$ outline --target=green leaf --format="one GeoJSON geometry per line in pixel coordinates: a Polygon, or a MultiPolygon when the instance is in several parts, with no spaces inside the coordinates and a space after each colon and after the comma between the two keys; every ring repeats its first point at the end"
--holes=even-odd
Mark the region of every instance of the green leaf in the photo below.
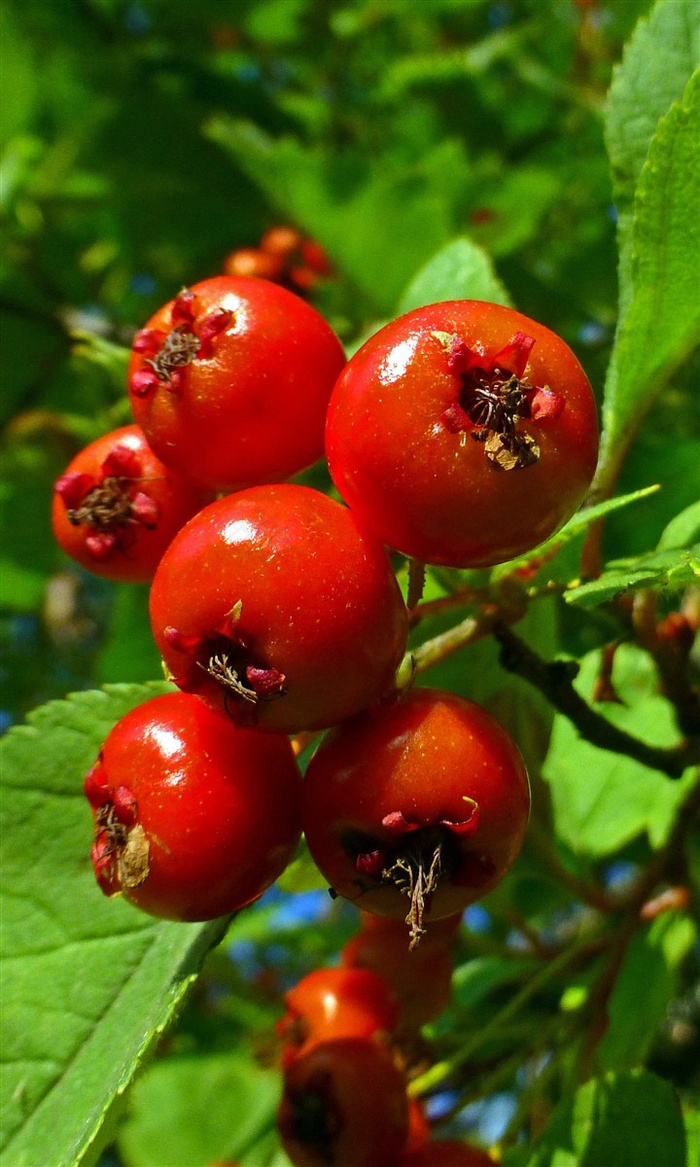
{"type": "Polygon", "coordinates": [[[298,893],[311,890],[327,889],[328,883],[320,873],[313,860],[303,840],[298,853],[277,881],[276,886],[282,891],[292,893],[298,893]]]}
{"type": "MultiPolygon", "coordinates": [[[[395,100],[403,98],[407,90],[428,84],[450,84],[464,77],[478,76],[490,69],[501,59],[519,52],[521,35],[517,29],[502,29],[494,32],[465,48],[451,49],[447,44],[440,44],[438,52],[401,54],[393,60],[389,60],[380,84],[380,97],[385,100],[395,100]]],[[[402,8],[406,1],[402,0],[402,8]]]]}
{"type": "MultiPolygon", "coordinates": [[[[600,749],[581,739],[572,723],[560,713],[554,719],[551,741],[543,772],[551,791],[556,836],[576,853],[600,859],[646,832],[652,847],[659,848],[666,842],[678,811],[694,781],[692,767],[681,780],[671,780],[624,755],[600,749]]],[[[601,703],[595,708],[613,723],[648,743],[671,747],[679,738],[671,705],[658,695],[655,673],[647,655],[634,646],[622,645],[616,653],[612,681],[623,704],[601,703]]],[[[575,687],[589,702],[600,666],[600,655],[597,651],[584,658],[575,687]]]]}
{"type": "MultiPolygon", "coordinates": [[[[515,571],[542,560],[545,573],[549,573],[549,579],[559,579],[550,560],[561,549],[576,539],[580,539],[591,524],[613,512],[645,499],[659,491],[657,484],[630,493],[612,498],[578,511],[561,530],[531,551],[517,558],[494,568],[491,576],[495,580],[510,575],[515,571]]],[[[561,582],[568,580],[567,576],[561,578],[561,582]]]]}
{"type": "Polygon", "coordinates": [[[700,265],[700,219],[696,213],[700,186],[700,156],[696,147],[700,136],[700,70],[688,84],[681,103],[675,104],[659,123],[637,184],[629,243],[621,238],[620,317],[606,383],[603,407],[603,438],[599,478],[604,482],[614,475],[643,415],[672,374],[700,340],[700,324],[697,311],[697,284],[700,265]]]}
{"type": "Polygon", "coordinates": [[[658,551],[680,548],[688,548],[700,542],[700,501],[690,505],[668,523],[662,534],[658,544],[658,551]]]}
{"type": "Polygon", "coordinates": [[[31,123],[36,110],[39,87],[32,49],[23,36],[8,5],[4,5],[0,11],[0,41],[3,47],[3,67],[1,73],[0,107],[2,111],[2,129],[0,140],[4,147],[12,136],[25,130],[31,123]]]}
{"type": "Polygon", "coordinates": [[[495,990],[500,989],[511,982],[522,980],[539,969],[538,961],[532,957],[510,958],[498,956],[471,957],[463,964],[456,967],[453,978],[453,995],[456,1004],[465,1009],[477,1006],[495,990]]]}
{"type": "Polygon", "coordinates": [[[397,315],[425,305],[445,300],[468,299],[489,301],[510,306],[511,302],[506,290],[496,274],[488,254],[480,247],[467,238],[459,238],[451,242],[437,253],[414,277],[398,302],[397,315]]]}
{"type": "Polygon", "coordinates": [[[94,333],[77,330],[71,334],[74,355],[79,360],[94,366],[103,372],[107,380],[112,384],[115,394],[124,394],[127,382],[127,369],[131,353],[130,349],[113,343],[94,333]]]}
{"type": "Polygon", "coordinates": [[[658,1028],[665,1016],[676,984],[678,966],[696,941],[697,929],[689,918],[674,912],[661,915],[647,928],[637,933],[627,952],[610,999],[608,1010],[608,1027],[598,1049],[602,1067],[612,1070],[631,1069],[644,1062],[656,1038],[658,1028]]]}
{"type": "Polygon", "coordinates": [[[78,694],[35,710],[27,724],[11,730],[0,744],[2,764],[2,897],[3,943],[2,1152],[7,1167],[71,1167],[94,1162],[120,1108],[122,1096],[141,1063],[177,1011],[209,948],[219,941],[226,921],[199,926],[155,921],[122,901],[104,899],[95,884],[88,858],[92,832],[90,814],[82,792],[82,782],[111,726],[132,707],[167,688],[162,683],[145,686],[120,686],[78,694]]]}
{"type": "Polygon", "coordinates": [[[686,1167],[700,1167],[700,1109],[687,1108],[684,1115],[688,1150],[686,1167]]]}
{"type": "Polygon", "coordinates": [[[648,15],[639,22],[625,50],[621,64],[615,69],[605,112],[606,143],[611,163],[615,199],[620,212],[632,203],[638,179],[659,120],[681,96],[689,78],[699,61],[700,41],[695,0],[659,0],[648,15]]]}
{"type": "Polygon", "coordinates": [[[672,1084],[641,1070],[628,1073],[608,1074],[588,1082],[578,1090],[573,1100],[564,1099],[528,1161],[528,1167],[679,1167],[686,1162],[686,1142],[681,1110],[672,1084]]]}
{"type": "Polygon", "coordinates": [[[629,559],[612,561],[607,565],[599,578],[574,588],[564,595],[568,603],[587,609],[592,609],[618,596],[643,589],[664,590],[671,592],[683,591],[700,577],[700,543],[694,548],[687,550],[667,550],[629,559]]]}
{"type": "Polygon", "coordinates": [[[119,1151],[127,1167],[206,1167],[211,1163],[235,1160],[273,1126],[280,1093],[279,1075],[261,1070],[243,1050],[230,1053],[166,1058],[154,1064],[135,1085],[129,1099],[129,1116],[120,1133],[119,1151]]]}

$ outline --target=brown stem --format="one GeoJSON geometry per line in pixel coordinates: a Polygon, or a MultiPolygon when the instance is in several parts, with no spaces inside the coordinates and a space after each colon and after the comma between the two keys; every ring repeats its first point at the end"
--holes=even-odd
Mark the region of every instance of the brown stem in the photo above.
{"type": "Polygon", "coordinates": [[[504,668],[522,677],[539,690],[556,709],[570,720],[583,738],[599,748],[625,755],[674,779],[680,778],[687,767],[700,761],[700,739],[690,739],[675,747],[659,747],[643,742],[610,722],[591,708],[575,689],[572,682],[578,671],[576,661],[544,661],[504,624],[496,622],[492,632],[502,647],[501,663],[504,668]]]}

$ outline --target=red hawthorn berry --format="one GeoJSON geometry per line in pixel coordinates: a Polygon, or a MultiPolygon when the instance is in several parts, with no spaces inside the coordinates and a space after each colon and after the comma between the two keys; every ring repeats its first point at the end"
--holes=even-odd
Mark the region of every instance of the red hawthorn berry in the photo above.
{"type": "Polygon", "coordinates": [[[427,1119],[422,1101],[416,1097],[409,1097],[408,1132],[403,1154],[409,1154],[424,1147],[430,1141],[430,1127],[427,1119]]]}
{"type": "Polygon", "coordinates": [[[317,241],[308,237],[302,241],[300,249],[302,259],[305,265],[319,276],[327,278],[333,274],[333,266],[327,253],[321,244],[317,241]]]}
{"type": "Polygon", "coordinates": [[[431,922],[419,945],[407,951],[405,920],[388,918],[360,911],[361,927],[359,932],[347,942],[341,952],[341,965],[351,968],[371,970],[380,976],[391,989],[400,1007],[400,1028],[405,1034],[417,1030],[439,1016],[450,1003],[453,967],[452,947],[461,919],[461,913],[431,922]]]}
{"type": "Polygon", "coordinates": [[[260,239],[260,249],[267,254],[278,256],[285,260],[299,251],[302,243],[302,234],[295,228],[288,225],[279,225],[268,229],[260,239]]]}
{"type": "Polygon", "coordinates": [[[529,789],[525,767],[516,746],[504,729],[484,709],[450,692],[416,687],[394,704],[369,710],[329,732],[307,766],[302,799],[304,829],[311,856],[333,889],[369,912],[407,920],[413,946],[418,943],[429,921],[456,914],[494,888],[515,861],[523,841],[529,810],[529,789]]]}
{"type": "Polygon", "coordinates": [[[150,603],[151,621],[155,639],[171,677],[180,688],[195,693],[240,723],[285,733],[327,727],[382,699],[391,687],[407,641],[407,615],[397,581],[383,546],[360,526],[352,512],[326,495],[302,485],[286,484],[251,488],[213,502],[179,533],[164,556],[152,585],[150,603]]]}
{"type": "Polygon", "coordinates": [[[282,872],[292,857],[300,837],[300,774],[288,738],[239,729],[196,698],[176,691],[150,699],[124,716],[107,736],[98,759],[85,779],[85,794],[93,811],[94,837],[91,858],[97,882],[107,896],[121,894],[138,907],[154,916],[180,920],[207,920],[236,911],[259,897],[282,872]]]}
{"type": "Polygon", "coordinates": [[[200,282],[161,308],[135,338],[127,377],[133,414],[161,459],[197,483],[217,491],[230,491],[254,484],[285,479],[322,457],[325,413],[332,386],[346,359],[340,342],[323,317],[303,299],[269,280],[222,275],[200,282]]]}
{"type": "Polygon", "coordinates": [[[595,469],[598,443],[596,409],[591,387],[576,357],[560,338],[543,326],[504,306],[476,301],[450,301],[416,309],[385,326],[356,352],[336,381],[327,413],[326,450],[331,475],[341,495],[386,544],[420,561],[459,567],[486,567],[526,553],[561,527],[583,502],[595,469]]]}
{"type": "Polygon", "coordinates": [[[59,544],[79,564],[95,574],[117,581],[146,582],[151,579],[162,555],[176,533],[211,497],[162,463],[150,448],[140,427],[132,424],[103,435],[78,453],[55,484],[52,511],[53,532],[59,544]]]}
{"type": "Polygon", "coordinates": [[[397,1025],[399,1014],[397,1002],[388,984],[376,973],[364,968],[344,968],[331,967],[313,970],[284,995],[286,1013],[276,1025],[277,1032],[284,1044],[283,1063],[288,1065],[298,1056],[302,1056],[314,1043],[341,1037],[371,1037],[380,1033],[390,1034],[397,1025]]]}
{"type": "Polygon", "coordinates": [[[405,1076],[386,1047],[370,1038],[344,1037],[316,1043],[309,1051],[294,1061],[285,1073],[283,1094],[278,1113],[278,1126],[283,1147],[295,1167],[395,1167],[397,1158],[406,1143],[408,1131],[408,1104],[405,1076]]]}

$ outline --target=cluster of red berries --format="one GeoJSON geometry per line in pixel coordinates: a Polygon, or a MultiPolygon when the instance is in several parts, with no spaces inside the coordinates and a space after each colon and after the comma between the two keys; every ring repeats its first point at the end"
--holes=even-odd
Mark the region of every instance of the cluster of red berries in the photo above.
{"type": "Polygon", "coordinates": [[[596,465],[597,427],[591,387],[573,354],[556,335],[508,308],[460,300],[417,309],[381,329],[347,363],[341,344],[319,311],[271,280],[225,275],[202,281],[163,307],[135,337],[127,381],[135,423],[103,437],[77,456],[56,484],[53,517],[58,542],[84,567],[113,579],[149,581],[152,632],[175,690],[147,701],[127,714],[109,734],[84,784],[95,824],[91,862],[100,888],[160,917],[197,921],[232,913],[259,897],[286,868],[304,832],[312,857],[332,889],[363,908],[362,929],[343,951],[341,968],[314,973],[289,994],[281,1033],[285,1084],[278,1125],[291,1160],[301,1166],[479,1164],[462,1145],[431,1141],[418,1103],[409,1105],[403,1040],[443,1009],[449,996],[452,940],[460,913],[501,881],[520,851],[529,812],[528,777],[515,743],[484,709],[449,692],[396,684],[408,636],[408,613],[388,552],[455,567],[483,567],[526,552],[561,526],[582,501],[596,465]],[[322,492],[286,480],[325,455],[344,505],[322,492]],[[311,733],[327,731],[302,777],[296,755],[311,733]]]}
{"type": "Polygon", "coordinates": [[[515,745],[484,711],[452,694],[417,688],[400,696],[394,680],[407,646],[408,614],[385,546],[431,563],[480,567],[528,550],[563,523],[581,501],[596,463],[596,418],[590,386],[570,349],[552,333],[506,307],[460,300],[418,309],[378,331],[347,364],[340,343],[323,317],[300,297],[269,281],[220,276],[186,289],[157,313],[134,339],[127,384],[136,424],[106,436],[79,454],[55,486],[54,522],[57,539],[84,566],[116,579],[151,579],[151,627],[169,676],[181,692],[147,702],[114,727],[85,785],[95,818],[93,862],[99,885],[160,916],[200,920],[233,911],[260,895],[287,863],[303,831],[318,867],[337,892],[384,916],[407,916],[414,946],[425,930],[425,919],[447,917],[490,890],[505,874],[520,849],[528,810],[527,778],[515,745]],[[319,491],[282,481],[324,455],[347,507],[319,491]],[[302,782],[289,735],[329,729],[302,782]]]}
{"type": "Polygon", "coordinates": [[[453,915],[433,924],[422,946],[407,954],[402,923],[362,911],[360,931],[342,949],[340,966],[318,969],[306,976],[285,995],[285,1014],[277,1024],[283,1073],[283,1091],[278,1113],[279,1136],[292,1162],[300,1167],[446,1167],[492,1167],[493,1161],[484,1151],[457,1140],[433,1138],[421,1100],[408,1094],[408,1083],[421,1058],[416,1040],[419,1029],[440,1014],[449,1000],[452,965],[452,949],[462,915],[453,915]]]}
{"type": "Polygon", "coordinates": [[[85,784],[96,824],[92,860],[99,885],[162,917],[203,919],[234,911],[257,897],[283,871],[303,832],[320,871],[336,891],[384,917],[407,917],[414,946],[429,919],[451,916],[493,888],[514,861],[522,842],[529,802],[526,774],[515,745],[486,712],[450,693],[418,688],[400,694],[395,681],[407,644],[407,612],[387,548],[425,562],[466,568],[497,563],[529,550],[563,524],[581,502],[594,471],[597,448],[596,413],[590,386],[574,355],[556,335],[510,309],[482,302],[454,301],[415,310],[381,329],[347,362],[338,338],[317,310],[281,285],[262,279],[218,275],[178,294],[136,334],[127,385],[136,424],[107,435],[79,454],[56,484],[53,515],[57,539],[83,566],[114,579],[151,580],[150,613],[154,638],[177,692],[148,701],[115,726],[85,784]],[[345,505],[318,491],[285,481],[324,455],[345,505]],[[301,780],[290,735],[330,729],[301,780]]]}
{"type": "Polygon", "coordinates": [[[223,268],[225,274],[232,276],[256,277],[271,280],[302,294],[312,291],[322,281],[331,278],[333,274],[333,266],[325,250],[318,241],[304,235],[294,227],[287,225],[281,225],[268,229],[261,238],[258,247],[244,247],[231,252],[224,261],[223,268]]]}

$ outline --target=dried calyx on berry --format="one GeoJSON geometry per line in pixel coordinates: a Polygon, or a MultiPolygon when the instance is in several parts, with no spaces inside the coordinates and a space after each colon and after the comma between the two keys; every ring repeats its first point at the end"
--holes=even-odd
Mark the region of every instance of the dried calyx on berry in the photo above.
{"type": "Polygon", "coordinates": [[[167,333],[158,329],[146,328],[137,333],[132,346],[134,352],[144,354],[145,367],[133,372],[130,381],[130,390],[137,396],[144,396],[161,384],[174,393],[181,389],[184,370],[195,359],[204,360],[211,356],[216,338],[229,327],[233,319],[233,312],[218,306],[199,319],[202,310],[200,301],[196,294],[188,289],[183,289],[173,302],[171,313],[171,330],[167,333]]]}
{"type": "Polygon", "coordinates": [[[518,331],[509,343],[493,356],[489,356],[481,344],[470,346],[457,335],[434,331],[433,335],[445,350],[449,371],[461,381],[458,394],[440,419],[451,433],[468,433],[473,440],[484,444],[485,456],[494,467],[506,471],[524,468],[540,460],[540,448],[536,439],[519,424],[531,418],[538,421],[559,417],[565,406],[564,399],[546,386],[532,385],[524,374],[535,339],[518,331]]]}
{"type": "MultiPolygon", "coordinates": [[[[393,886],[410,901],[405,921],[409,928],[410,948],[415,948],[425,933],[433,897],[443,877],[450,879],[458,872],[465,873],[465,856],[462,841],[477,831],[479,823],[479,805],[474,799],[464,797],[464,818],[456,822],[444,818],[433,824],[426,824],[406,816],[401,810],[388,813],[382,820],[382,827],[387,834],[381,840],[364,838],[350,832],[341,841],[357,872],[356,884],[360,894],[380,885],[393,886]]],[[[469,883],[475,887],[492,879],[494,867],[486,858],[474,853],[468,860],[469,883]]]]}
{"type": "Polygon", "coordinates": [[[239,600],[210,635],[188,636],[169,626],[164,631],[165,639],[174,650],[191,658],[191,662],[186,671],[173,679],[181,690],[195,692],[200,688],[201,672],[205,672],[225,690],[224,704],[227,709],[230,700],[238,702],[237,721],[255,722],[255,708],[260,701],[266,701],[285,695],[285,675],[275,668],[256,661],[248,640],[241,630],[242,604],[239,600]],[[246,703],[249,707],[247,714],[243,711],[246,703]]]}
{"type": "Polygon", "coordinates": [[[139,487],[144,480],[141,463],[137,454],[126,445],[116,445],[103,461],[99,473],[95,475],[83,472],[69,472],[61,476],[55,484],[55,491],[64,503],[69,521],[74,526],[86,526],[92,529],[85,539],[85,545],[95,560],[102,560],[115,549],[126,550],[133,542],[138,524],[152,530],[157,524],[159,512],[156,502],[139,487]]]}

